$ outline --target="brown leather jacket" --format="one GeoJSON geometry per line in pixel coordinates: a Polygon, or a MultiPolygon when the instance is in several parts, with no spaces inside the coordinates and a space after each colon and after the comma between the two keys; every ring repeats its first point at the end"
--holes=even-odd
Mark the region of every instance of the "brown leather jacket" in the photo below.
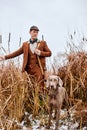
{"type": "MultiPolygon", "coordinates": [[[[27,64],[29,59],[28,58],[29,50],[30,52],[29,46],[29,42],[27,41],[28,42],[24,42],[21,48],[14,52],[10,54],[5,56],[5,59],[8,59],[13,58],[22,54],[23,54],[23,62],[22,71],[23,73],[26,69],[27,64]]],[[[45,63],[46,65],[45,61],[45,57],[47,57],[51,56],[51,52],[47,45],[45,41],[41,41],[39,42],[40,44],[38,48],[41,52],[41,53],[40,57],[39,55],[41,63],[43,68],[45,68],[45,63]]]]}

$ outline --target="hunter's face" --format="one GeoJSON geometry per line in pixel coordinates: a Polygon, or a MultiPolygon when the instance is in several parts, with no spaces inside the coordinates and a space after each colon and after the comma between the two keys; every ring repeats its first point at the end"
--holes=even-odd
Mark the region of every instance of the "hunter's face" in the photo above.
{"type": "Polygon", "coordinates": [[[36,39],[38,36],[38,31],[37,30],[34,30],[30,31],[30,34],[32,39],[36,39]]]}

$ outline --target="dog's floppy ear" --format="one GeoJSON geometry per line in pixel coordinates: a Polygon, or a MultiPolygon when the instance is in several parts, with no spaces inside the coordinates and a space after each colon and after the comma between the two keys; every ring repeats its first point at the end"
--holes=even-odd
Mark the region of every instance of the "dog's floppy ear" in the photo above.
{"type": "Polygon", "coordinates": [[[46,82],[46,88],[49,88],[49,76],[46,82]]]}
{"type": "Polygon", "coordinates": [[[59,86],[62,87],[63,86],[63,82],[59,76],[58,78],[59,86]]]}

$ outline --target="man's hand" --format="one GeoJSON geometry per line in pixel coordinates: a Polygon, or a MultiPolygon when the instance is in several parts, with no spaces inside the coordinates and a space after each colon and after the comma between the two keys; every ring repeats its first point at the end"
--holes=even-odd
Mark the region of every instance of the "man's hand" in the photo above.
{"type": "Polygon", "coordinates": [[[5,56],[0,56],[0,61],[1,61],[5,60],[5,56]]]}
{"type": "Polygon", "coordinates": [[[39,49],[35,49],[34,53],[39,56],[40,56],[41,52],[39,49]]]}

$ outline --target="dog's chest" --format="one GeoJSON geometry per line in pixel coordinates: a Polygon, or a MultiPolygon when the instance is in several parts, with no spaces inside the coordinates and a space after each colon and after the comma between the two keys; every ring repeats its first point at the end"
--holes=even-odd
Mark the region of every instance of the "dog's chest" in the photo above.
{"type": "Polygon", "coordinates": [[[50,105],[55,106],[57,105],[57,100],[54,99],[56,98],[52,98],[50,101],[50,105]]]}
{"type": "Polygon", "coordinates": [[[53,106],[56,106],[57,104],[57,100],[58,96],[57,98],[58,95],[55,93],[50,93],[49,96],[49,104],[53,106]]]}

